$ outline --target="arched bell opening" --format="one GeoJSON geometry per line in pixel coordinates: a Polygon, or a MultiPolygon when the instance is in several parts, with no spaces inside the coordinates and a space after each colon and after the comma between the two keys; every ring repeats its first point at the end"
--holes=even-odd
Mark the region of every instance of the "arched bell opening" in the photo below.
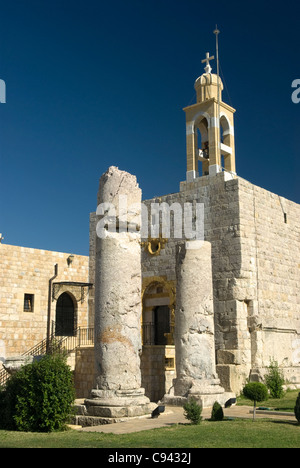
{"type": "Polygon", "coordinates": [[[231,128],[230,123],[226,115],[222,114],[220,118],[220,144],[221,160],[221,164],[222,170],[235,173],[235,168],[234,145],[234,141],[233,132],[231,128]]]}
{"type": "Polygon", "coordinates": [[[209,149],[208,126],[208,121],[206,117],[202,116],[200,120],[195,124],[195,133],[194,131],[196,153],[198,158],[198,166],[199,174],[205,175],[209,175],[209,149]]]}

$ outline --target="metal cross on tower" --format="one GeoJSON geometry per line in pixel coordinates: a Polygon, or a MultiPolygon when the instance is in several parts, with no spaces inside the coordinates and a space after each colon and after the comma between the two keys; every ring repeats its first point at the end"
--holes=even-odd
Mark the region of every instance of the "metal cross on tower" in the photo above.
{"type": "Polygon", "coordinates": [[[212,69],[209,63],[209,61],[214,59],[214,56],[209,57],[209,52],[206,53],[206,57],[203,61],[202,59],[202,63],[206,63],[205,69],[204,67],[206,73],[211,73],[212,69]]]}

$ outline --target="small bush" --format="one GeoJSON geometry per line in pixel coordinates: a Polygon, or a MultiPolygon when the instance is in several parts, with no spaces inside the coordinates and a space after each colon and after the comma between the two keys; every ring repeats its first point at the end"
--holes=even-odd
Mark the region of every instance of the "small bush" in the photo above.
{"type": "Polygon", "coordinates": [[[5,390],[0,396],[0,415],[1,427],[7,429],[14,430],[38,432],[50,432],[64,429],[65,425],[72,410],[75,396],[72,373],[64,358],[58,354],[51,356],[46,356],[40,361],[25,366],[8,380],[5,390]]]}
{"type": "Polygon", "coordinates": [[[196,425],[201,423],[202,418],[201,413],[202,415],[202,406],[198,404],[197,404],[196,400],[193,399],[189,402],[188,402],[183,406],[184,410],[184,414],[185,418],[192,422],[190,423],[196,425]]]}
{"type": "Polygon", "coordinates": [[[0,429],[5,429],[6,423],[6,411],[7,407],[6,400],[6,393],[4,389],[5,388],[0,387],[0,429]]]}
{"type": "Polygon", "coordinates": [[[259,382],[250,382],[244,387],[243,392],[244,396],[254,402],[253,420],[254,418],[255,420],[256,407],[256,403],[264,401],[268,399],[268,391],[267,387],[263,384],[259,382]]]}
{"type": "Polygon", "coordinates": [[[283,374],[281,370],[279,368],[278,364],[275,360],[271,360],[270,366],[268,367],[268,371],[265,377],[265,382],[270,392],[270,396],[273,398],[278,399],[282,398],[284,395],[283,385],[285,381],[284,380],[283,374]]]}
{"type": "Polygon", "coordinates": [[[295,416],[299,424],[300,424],[300,393],[299,393],[297,398],[294,410],[295,416]]]}
{"type": "Polygon", "coordinates": [[[221,405],[217,402],[215,402],[212,409],[211,418],[212,421],[222,421],[224,418],[224,413],[221,405]]]}

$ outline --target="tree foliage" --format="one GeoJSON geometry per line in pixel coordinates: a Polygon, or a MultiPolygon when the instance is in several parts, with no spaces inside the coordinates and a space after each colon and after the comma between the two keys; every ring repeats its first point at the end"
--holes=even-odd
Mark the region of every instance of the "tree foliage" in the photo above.
{"type": "Polygon", "coordinates": [[[294,410],[295,416],[299,424],[300,424],[300,393],[299,393],[297,398],[294,410]]]}
{"type": "Polygon", "coordinates": [[[211,416],[211,420],[214,421],[222,421],[224,418],[224,413],[221,405],[217,402],[215,402],[212,409],[211,416]]]}
{"type": "Polygon", "coordinates": [[[197,403],[195,399],[191,399],[190,402],[188,402],[183,406],[184,410],[184,414],[185,418],[192,422],[191,423],[192,425],[200,424],[200,423],[202,419],[201,413],[202,415],[202,406],[197,403]]]}
{"type": "Polygon", "coordinates": [[[243,388],[243,392],[244,396],[254,402],[253,419],[255,419],[256,407],[256,403],[264,401],[268,399],[268,391],[267,387],[263,383],[257,382],[250,382],[243,388]]]}
{"type": "Polygon", "coordinates": [[[284,394],[284,391],[283,386],[285,381],[283,375],[282,371],[279,367],[277,362],[275,360],[271,360],[267,373],[265,377],[265,382],[270,392],[271,399],[272,398],[282,398],[284,394]]]}
{"type": "Polygon", "coordinates": [[[2,428],[14,430],[38,432],[49,432],[63,430],[71,413],[75,397],[72,372],[66,363],[66,359],[57,353],[56,355],[48,355],[39,360],[23,367],[8,380],[5,390],[0,393],[0,423],[2,428]]]}

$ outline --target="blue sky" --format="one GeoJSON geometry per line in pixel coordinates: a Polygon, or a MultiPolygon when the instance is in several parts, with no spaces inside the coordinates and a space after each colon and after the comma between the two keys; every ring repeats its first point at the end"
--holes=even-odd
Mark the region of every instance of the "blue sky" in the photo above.
{"type": "MultiPolygon", "coordinates": [[[[142,189],[144,199],[177,191],[186,171],[185,116],[182,109],[195,101],[194,80],[204,72],[201,62],[207,51],[215,55],[215,37],[213,32],[216,22],[220,30],[219,45],[221,72],[227,88],[223,93],[223,100],[237,109],[235,116],[236,163],[238,175],[273,192],[300,203],[299,175],[300,165],[300,105],[292,102],[292,80],[300,78],[300,39],[299,26],[300,4],[296,1],[270,3],[266,1],[240,2],[236,1],[156,0],[141,1],[51,0],[0,0],[0,78],[6,81],[6,104],[0,104],[0,230],[9,244],[88,255],[89,229],[89,213],[95,211],[99,177],[111,164],[135,174],[142,189]]],[[[213,73],[217,69],[213,61],[213,73]]]]}

